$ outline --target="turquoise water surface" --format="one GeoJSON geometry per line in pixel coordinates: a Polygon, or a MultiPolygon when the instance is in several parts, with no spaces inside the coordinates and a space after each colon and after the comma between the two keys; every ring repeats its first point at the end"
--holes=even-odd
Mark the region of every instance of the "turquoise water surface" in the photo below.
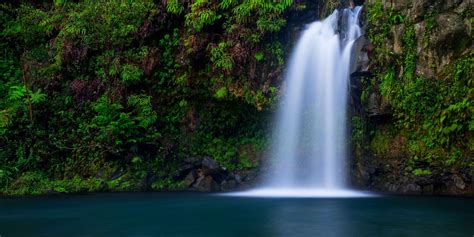
{"type": "Polygon", "coordinates": [[[474,198],[434,197],[379,197],[357,198],[262,198],[231,197],[207,194],[183,193],[130,193],[114,194],[103,194],[75,195],[19,198],[0,198],[0,237],[29,236],[186,236],[459,236],[472,237],[474,233],[474,198]]]}

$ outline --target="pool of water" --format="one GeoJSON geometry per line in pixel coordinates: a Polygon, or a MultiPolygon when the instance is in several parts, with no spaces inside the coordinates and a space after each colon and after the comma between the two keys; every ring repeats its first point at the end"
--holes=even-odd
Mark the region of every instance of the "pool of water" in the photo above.
{"type": "Polygon", "coordinates": [[[381,196],[356,198],[256,198],[187,193],[130,193],[114,194],[103,194],[76,195],[18,198],[0,198],[0,237],[27,236],[248,236],[463,236],[472,237],[474,233],[474,198],[434,197],[385,197],[381,196]]]}

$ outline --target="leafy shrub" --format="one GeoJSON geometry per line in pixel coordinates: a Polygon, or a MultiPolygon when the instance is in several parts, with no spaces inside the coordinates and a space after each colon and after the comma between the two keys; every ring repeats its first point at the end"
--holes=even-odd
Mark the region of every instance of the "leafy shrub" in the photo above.
{"type": "Polygon", "coordinates": [[[122,81],[126,82],[127,83],[131,83],[139,81],[143,73],[141,69],[133,65],[127,64],[122,67],[121,76],[122,81]]]}

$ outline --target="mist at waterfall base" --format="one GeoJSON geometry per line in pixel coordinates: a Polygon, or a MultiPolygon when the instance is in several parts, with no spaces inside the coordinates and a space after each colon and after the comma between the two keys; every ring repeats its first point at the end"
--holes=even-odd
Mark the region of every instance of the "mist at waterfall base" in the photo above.
{"type": "Polygon", "coordinates": [[[351,62],[355,56],[352,51],[354,43],[362,34],[358,19],[361,7],[336,11],[324,20],[311,23],[303,33],[292,55],[283,87],[284,92],[276,119],[271,148],[268,155],[271,162],[269,173],[261,188],[232,194],[232,195],[274,197],[350,197],[365,196],[368,194],[349,190],[347,186],[346,154],[347,148],[346,132],[347,126],[346,121],[347,101],[349,81],[349,76],[353,66],[351,62]]]}

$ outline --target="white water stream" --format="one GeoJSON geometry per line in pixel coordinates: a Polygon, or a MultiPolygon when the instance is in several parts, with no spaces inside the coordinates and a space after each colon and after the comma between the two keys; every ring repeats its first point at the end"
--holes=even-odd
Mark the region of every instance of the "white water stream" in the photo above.
{"type": "Polygon", "coordinates": [[[311,23],[303,33],[292,55],[283,88],[284,93],[277,116],[272,141],[273,143],[269,152],[271,162],[270,171],[267,179],[260,188],[244,192],[234,193],[234,195],[275,197],[339,197],[364,196],[365,194],[347,189],[347,125],[346,121],[347,101],[349,86],[349,75],[352,67],[351,63],[353,55],[352,49],[354,42],[362,35],[358,20],[361,7],[337,11],[322,21],[311,23]]]}

